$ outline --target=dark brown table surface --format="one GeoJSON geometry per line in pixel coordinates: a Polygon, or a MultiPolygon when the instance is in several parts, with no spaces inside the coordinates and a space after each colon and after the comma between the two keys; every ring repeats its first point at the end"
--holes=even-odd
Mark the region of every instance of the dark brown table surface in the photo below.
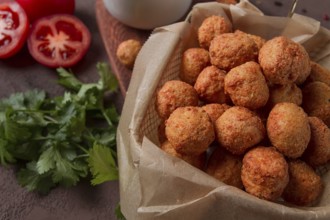
{"type": "MultiPolygon", "coordinates": [[[[54,189],[46,196],[41,196],[37,194],[28,192],[17,184],[15,177],[15,167],[0,167],[0,220],[70,220],[115,219],[114,209],[119,201],[118,185],[117,181],[105,183],[95,187],[91,187],[88,181],[84,180],[75,187],[67,189],[59,187],[54,189]]],[[[76,0],[76,15],[87,25],[91,32],[93,38],[91,47],[84,60],[72,69],[80,79],[86,82],[98,80],[95,66],[98,61],[110,62],[114,71],[117,75],[124,74],[121,90],[123,92],[127,89],[129,82],[131,71],[120,65],[115,57],[115,49],[121,40],[132,36],[144,40],[148,37],[151,31],[142,31],[127,27],[121,24],[117,21],[104,9],[102,0],[76,0]],[[105,34],[111,38],[111,43],[106,41],[105,34]],[[101,25],[105,21],[110,21],[109,26],[101,25]],[[111,34],[106,34],[109,30],[111,34]]],[[[37,64],[30,56],[25,46],[21,52],[14,57],[7,60],[0,60],[0,98],[5,97],[14,92],[24,91],[33,88],[37,88],[45,90],[52,96],[63,94],[64,89],[56,84],[57,77],[55,71],[37,64]]],[[[330,0],[300,0],[296,10],[297,13],[303,14],[319,20],[324,27],[330,28],[330,0]]],[[[286,16],[291,5],[292,0],[250,0],[267,15],[275,15],[286,16]]],[[[119,112],[123,103],[123,97],[119,92],[114,99],[119,112]]]]}

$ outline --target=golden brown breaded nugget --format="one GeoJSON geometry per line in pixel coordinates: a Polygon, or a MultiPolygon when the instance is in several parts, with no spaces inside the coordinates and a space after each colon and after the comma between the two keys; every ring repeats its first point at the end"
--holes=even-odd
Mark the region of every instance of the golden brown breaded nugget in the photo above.
{"type": "Polygon", "coordinates": [[[237,30],[233,33],[238,34],[245,34],[253,40],[256,44],[258,48],[259,51],[264,44],[265,44],[266,40],[263,38],[259,36],[251,34],[249,34],[239,30],[237,30]]]}
{"type": "Polygon", "coordinates": [[[329,86],[330,86],[330,70],[327,69],[319,64],[315,62],[311,61],[311,72],[309,76],[306,81],[308,83],[318,81],[325,83],[329,86]]]}
{"type": "Polygon", "coordinates": [[[313,169],[304,162],[299,160],[294,161],[289,161],[289,171],[290,179],[288,184],[283,193],[283,197],[285,201],[292,203],[296,205],[303,206],[311,205],[316,202],[320,195],[323,189],[323,184],[321,178],[313,169]]]}
{"type": "Polygon", "coordinates": [[[290,158],[297,158],[301,156],[307,147],[310,140],[311,133],[307,114],[306,114],[302,108],[293,103],[285,103],[279,103],[275,105],[269,114],[267,121],[267,130],[268,136],[273,146],[282,153],[286,156],[290,158]]]}
{"type": "Polygon", "coordinates": [[[136,58],[142,46],[140,41],[132,39],[128,39],[130,40],[126,40],[120,43],[117,49],[116,54],[117,57],[122,64],[129,68],[132,68],[134,64],[136,58]]]}
{"type": "Polygon", "coordinates": [[[302,103],[302,92],[300,88],[294,83],[290,83],[292,84],[280,85],[276,85],[271,87],[270,90],[269,104],[272,108],[275,104],[283,102],[288,102],[293,103],[297,105],[301,105],[302,103]]]}
{"type": "Polygon", "coordinates": [[[229,151],[236,155],[240,155],[244,153],[247,149],[252,147],[257,144],[264,139],[266,133],[265,128],[260,118],[253,112],[246,108],[238,106],[234,106],[225,111],[215,122],[216,136],[219,143],[229,151]]]}
{"type": "Polygon", "coordinates": [[[226,110],[230,108],[230,106],[226,104],[210,103],[212,104],[207,104],[203,106],[202,105],[202,109],[206,111],[206,112],[209,116],[213,122],[214,123],[226,110]]]}
{"type": "Polygon", "coordinates": [[[217,36],[212,40],[209,49],[211,64],[216,66],[221,69],[228,71],[233,68],[242,64],[249,61],[253,61],[257,60],[258,50],[257,46],[251,38],[243,34],[226,33],[217,36]]]}
{"type": "Polygon", "coordinates": [[[244,155],[242,169],[242,181],[246,191],[251,194],[265,200],[274,201],[278,199],[289,182],[289,178],[288,165],[283,155],[277,151],[274,147],[266,147],[260,146],[250,150],[244,155]]]}
{"type": "Polygon", "coordinates": [[[209,66],[205,68],[204,68],[200,74],[199,75],[195,83],[194,87],[198,94],[200,99],[205,102],[208,103],[225,103],[227,99],[227,98],[224,91],[224,84],[225,72],[221,70],[214,66],[209,66]]]}
{"type": "Polygon", "coordinates": [[[169,141],[178,152],[182,154],[199,155],[207,150],[208,146],[214,141],[215,137],[213,124],[210,118],[206,112],[200,107],[180,107],[175,110],[166,121],[165,128],[165,132],[167,137],[169,141]]]}
{"type": "Polygon", "coordinates": [[[166,141],[161,145],[161,149],[167,153],[173,156],[181,159],[195,167],[203,170],[206,159],[206,152],[201,153],[203,154],[197,155],[188,155],[182,154],[176,151],[172,144],[168,141],[166,141]]]}
{"type": "Polygon", "coordinates": [[[193,86],[198,76],[202,70],[206,67],[210,65],[210,60],[208,51],[202,48],[189,48],[183,53],[181,67],[181,71],[179,75],[180,79],[185,82],[193,86]]]}
{"type": "Polygon", "coordinates": [[[226,184],[234,186],[239,188],[243,188],[243,185],[241,179],[241,175],[242,159],[238,156],[236,156],[227,151],[223,148],[219,146],[214,151],[210,157],[206,170],[206,172],[210,175],[223,182],[226,184]]]}
{"type": "Polygon", "coordinates": [[[302,91],[303,93],[303,103],[302,105],[304,109],[308,114],[310,116],[315,116],[319,118],[329,127],[330,127],[330,86],[322,82],[315,81],[315,82],[310,83],[303,87],[302,91]]]}
{"type": "Polygon", "coordinates": [[[313,167],[326,164],[330,159],[330,129],[324,123],[322,120],[316,117],[309,117],[309,122],[311,130],[311,138],[307,148],[304,153],[303,156],[303,160],[313,167]]]}
{"type": "Polygon", "coordinates": [[[184,106],[198,106],[198,95],[194,88],[190,85],[184,82],[177,80],[172,80],[165,83],[157,93],[156,100],[156,109],[160,117],[164,119],[168,118],[169,116],[176,108],[184,106]]]}
{"type": "Polygon", "coordinates": [[[251,109],[257,109],[264,106],[267,102],[269,97],[269,90],[264,76],[258,63],[251,61],[245,63],[230,70],[225,77],[225,91],[230,97],[234,104],[238,106],[242,106],[251,109]]]}
{"type": "Polygon", "coordinates": [[[226,33],[232,32],[232,26],[231,22],[227,19],[221,16],[212,15],[204,19],[201,25],[198,29],[198,37],[199,45],[203,48],[208,49],[210,45],[210,43],[213,39],[216,36],[221,34],[226,33]]]}
{"type": "Polygon", "coordinates": [[[297,43],[283,36],[279,36],[272,39],[266,42],[259,52],[259,63],[263,70],[264,74],[269,81],[275,84],[281,84],[279,85],[289,84],[295,82],[300,85],[307,78],[310,73],[310,61],[309,56],[304,47],[297,43]]]}

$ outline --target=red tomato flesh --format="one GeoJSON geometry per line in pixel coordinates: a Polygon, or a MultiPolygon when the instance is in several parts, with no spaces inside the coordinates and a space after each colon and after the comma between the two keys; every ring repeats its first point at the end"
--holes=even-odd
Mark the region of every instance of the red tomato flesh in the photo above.
{"type": "Polygon", "coordinates": [[[38,20],[33,25],[28,40],[28,46],[30,54],[40,63],[46,66],[54,68],[61,67],[71,67],[81,60],[86,53],[90,45],[91,37],[89,30],[78,18],[72,15],[62,14],[55,15],[44,17],[38,20]]]}
{"type": "Polygon", "coordinates": [[[20,50],[24,44],[28,33],[29,27],[29,23],[26,15],[24,11],[20,6],[20,5],[15,2],[11,1],[5,1],[0,3],[0,58],[7,58],[12,56],[20,50]]]}
{"type": "Polygon", "coordinates": [[[32,23],[36,20],[42,17],[54,14],[73,14],[75,9],[75,0],[16,0],[23,8],[25,11],[28,17],[30,22],[32,23]]]}

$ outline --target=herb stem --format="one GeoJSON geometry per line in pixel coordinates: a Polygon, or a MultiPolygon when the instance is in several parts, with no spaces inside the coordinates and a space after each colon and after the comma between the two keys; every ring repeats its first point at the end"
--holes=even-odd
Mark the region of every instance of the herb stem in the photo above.
{"type": "Polygon", "coordinates": [[[104,110],[103,106],[101,109],[102,114],[106,120],[109,126],[112,127],[113,125],[113,124],[108,116],[104,110]]]}

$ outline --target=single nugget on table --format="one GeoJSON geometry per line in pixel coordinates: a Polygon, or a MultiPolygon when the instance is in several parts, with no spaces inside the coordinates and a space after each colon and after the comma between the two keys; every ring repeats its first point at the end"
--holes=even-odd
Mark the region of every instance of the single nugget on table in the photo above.
{"type": "Polygon", "coordinates": [[[285,84],[295,83],[300,84],[304,82],[309,75],[311,68],[309,56],[304,47],[297,43],[283,36],[279,36],[267,41],[259,51],[259,63],[263,70],[263,72],[266,77],[271,83],[284,85],[285,84]]]}
{"type": "Polygon", "coordinates": [[[283,199],[288,202],[292,203],[296,205],[303,206],[313,205],[319,197],[322,192],[323,188],[323,184],[321,178],[313,169],[313,168],[308,165],[304,162],[299,160],[289,161],[289,171],[290,179],[288,184],[283,193],[283,199]]]}
{"type": "Polygon", "coordinates": [[[305,151],[310,140],[311,132],[307,114],[306,114],[302,108],[293,103],[288,103],[284,102],[275,105],[269,114],[267,121],[267,130],[268,136],[272,144],[278,151],[282,153],[286,156],[290,158],[297,158],[301,156],[305,151]]]}
{"type": "Polygon", "coordinates": [[[311,83],[310,83],[303,87],[302,91],[303,93],[303,103],[302,105],[304,109],[308,114],[310,116],[315,116],[319,118],[329,127],[330,127],[330,87],[325,83],[316,81],[311,83]]]}
{"type": "Polygon", "coordinates": [[[234,155],[227,151],[223,148],[219,146],[218,146],[211,155],[207,165],[206,172],[210,175],[223,182],[226,184],[242,189],[243,185],[241,179],[242,158],[238,156],[234,155]]]}
{"type": "Polygon", "coordinates": [[[221,16],[212,15],[204,19],[201,25],[198,29],[198,38],[199,44],[202,48],[207,49],[209,49],[210,43],[213,39],[214,37],[224,33],[227,33],[232,32],[232,25],[230,21],[228,19],[221,16]]]}
{"type": "Polygon", "coordinates": [[[245,63],[230,70],[225,77],[225,91],[230,97],[234,104],[238,106],[242,106],[253,110],[262,107],[267,103],[269,96],[269,89],[267,85],[266,80],[264,76],[258,63],[251,61],[245,63]]]}
{"type": "Polygon", "coordinates": [[[249,61],[256,61],[258,54],[258,48],[254,41],[251,38],[244,34],[226,33],[217,36],[212,40],[209,48],[210,58],[211,64],[216,66],[221,69],[228,71],[233,68],[242,64],[249,61]]]}
{"type": "Polygon", "coordinates": [[[134,63],[137,56],[142,46],[140,41],[132,39],[128,39],[130,40],[126,40],[120,43],[117,49],[116,54],[117,57],[122,64],[129,68],[133,68],[134,63]]]}
{"type": "Polygon", "coordinates": [[[202,109],[206,111],[206,112],[209,116],[213,122],[214,123],[225,111],[231,107],[232,106],[230,106],[226,104],[210,103],[212,104],[207,104],[202,106],[202,109]]]}
{"type": "Polygon", "coordinates": [[[213,124],[210,118],[204,110],[200,107],[194,107],[188,106],[186,107],[180,107],[175,110],[166,121],[165,127],[165,131],[168,141],[172,144],[176,151],[182,154],[193,155],[199,155],[207,150],[208,146],[215,140],[214,128],[213,124]]]}
{"type": "Polygon", "coordinates": [[[198,94],[200,99],[205,102],[208,103],[226,103],[227,99],[228,99],[225,94],[224,87],[224,81],[225,75],[226,73],[222,70],[221,70],[214,66],[209,66],[205,68],[204,68],[200,74],[199,75],[195,83],[194,87],[198,94]]]}
{"type": "Polygon", "coordinates": [[[302,103],[302,92],[300,88],[294,83],[290,83],[292,84],[280,85],[275,85],[271,87],[270,88],[270,96],[268,101],[268,105],[271,107],[275,106],[278,103],[284,102],[288,102],[293,103],[300,106],[302,103]]]}
{"type": "Polygon", "coordinates": [[[318,81],[322,82],[330,86],[330,70],[327,69],[319,64],[315,62],[311,61],[311,72],[309,76],[305,82],[306,83],[318,81]]]}
{"type": "Polygon", "coordinates": [[[184,106],[197,106],[199,101],[197,92],[192,86],[184,82],[177,80],[172,80],[166,82],[160,89],[157,93],[156,100],[155,105],[156,103],[156,109],[160,117],[164,119],[168,118],[169,116],[176,108],[184,106]]]}
{"type": "Polygon", "coordinates": [[[238,106],[234,106],[225,111],[215,122],[216,136],[219,143],[225,148],[232,153],[236,155],[240,155],[244,153],[248,149],[254,146],[264,139],[266,135],[266,130],[261,120],[255,113],[248,109],[243,107],[238,106]]]}
{"type": "Polygon", "coordinates": [[[266,41],[265,39],[259,36],[251,34],[249,34],[240,30],[237,30],[233,33],[238,34],[245,34],[253,40],[257,46],[258,50],[260,50],[265,43],[266,41]]]}
{"type": "Polygon", "coordinates": [[[161,149],[167,153],[173,156],[181,159],[195,167],[199,169],[203,169],[205,164],[206,158],[206,152],[204,152],[199,155],[194,155],[182,154],[176,151],[172,144],[168,141],[166,141],[161,145],[161,149]]]}
{"type": "Polygon", "coordinates": [[[324,123],[322,120],[316,117],[308,117],[311,130],[311,138],[307,148],[304,153],[302,159],[310,165],[314,167],[326,164],[330,159],[330,129],[324,123]]]}
{"type": "Polygon", "coordinates": [[[210,60],[208,51],[202,48],[190,48],[183,52],[181,67],[181,71],[179,75],[180,79],[185,82],[193,86],[198,76],[202,70],[206,67],[210,65],[210,60]]]}
{"type": "Polygon", "coordinates": [[[288,165],[283,155],[277,151],[274,147],[269,147],[259,146],[252,149],[245,154],[243,160],[242,171],[241,175],[242,181],[246,191],[251,194],[259,198],[271,201],[277,200],[282,194],[289,181],[288,165]]]}

